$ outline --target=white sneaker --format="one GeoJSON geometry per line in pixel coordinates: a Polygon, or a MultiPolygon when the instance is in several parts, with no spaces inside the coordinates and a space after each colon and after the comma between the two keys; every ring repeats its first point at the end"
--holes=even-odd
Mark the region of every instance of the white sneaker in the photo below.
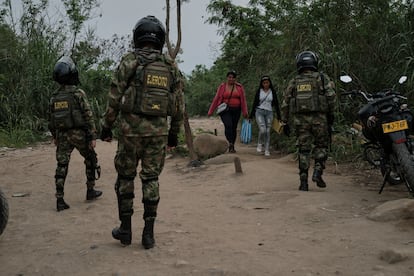
{"type": "Polygon", "coordinates": [[[265,156],[270,156],[270,152],[269,151],[265,151],[265,156]]]}
{"type": "Polygon", "coordinates": [[[257,152],[260,152],[258,153],[262,152],[262,145],[260,144],[258,144],[257,148],[257,152]]]}

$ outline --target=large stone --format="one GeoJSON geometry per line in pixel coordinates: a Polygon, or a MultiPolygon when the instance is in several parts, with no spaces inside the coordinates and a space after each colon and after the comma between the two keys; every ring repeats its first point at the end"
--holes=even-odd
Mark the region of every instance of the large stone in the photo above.
{"type": "Polygon", "coordinates": [[[203,133],[196,136],[193,142],[194,150],[197,154],[200,159],[206,159],[214,157],[218,155],[223,154],[227,151],[228,147],[228,143],[225,138],[216,136],[212,134],[207,133],[203,133]]]}
{"type": "Polygon", "coordinates": [[[390,221],[404,219],[409,219],[414,218],[414,199],[400,199],[398,200],[389,201],[383,204],[376,207],[368,216],[369,219],[376,221],[390,221]]]}

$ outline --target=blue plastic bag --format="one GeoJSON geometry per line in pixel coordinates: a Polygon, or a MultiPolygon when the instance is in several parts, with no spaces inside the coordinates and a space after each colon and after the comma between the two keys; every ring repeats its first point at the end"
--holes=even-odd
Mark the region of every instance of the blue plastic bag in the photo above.
{"type": "Polygon", "coordinates": [[[250,120],[248,120],[244,119],[242,123],[241,131],[240,136],[241,142],[245,144],[249,144],[251,142],[252,136],[251,124],[250,120]]]}

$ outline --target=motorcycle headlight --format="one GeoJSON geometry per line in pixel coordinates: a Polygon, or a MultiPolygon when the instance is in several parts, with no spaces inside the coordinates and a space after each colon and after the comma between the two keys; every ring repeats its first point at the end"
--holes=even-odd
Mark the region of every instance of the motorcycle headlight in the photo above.
{"type": "Polygon", "coordinates": [[[408,109],[408,105],[404,103],[404,105],[403,103],[400,107],[401,110],[404,110],[408,109]]]}

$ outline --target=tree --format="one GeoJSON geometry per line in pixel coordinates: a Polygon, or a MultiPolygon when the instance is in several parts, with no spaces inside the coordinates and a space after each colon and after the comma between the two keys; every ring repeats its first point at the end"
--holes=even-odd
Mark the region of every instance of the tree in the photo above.
{"type": "MultiPolygon", "coordinates": [[[[175,60],[178,53],[179,53],[181,42],[181,2],[188,2],[183,0],[176,0],[177,20],[177,41],[175,47],[171,45],[169,36],[170,32],[170,1],[166,0],[166,37],[168,52],[171,57],[175,60]]],[[[188,148],[191,161],[190,164],[193,165],[198,165],[198,157],[194,150],[193,143],[192,133],[187,112],[186,107],[184,107],[184,120],[185,140],[188,148]]]]}

